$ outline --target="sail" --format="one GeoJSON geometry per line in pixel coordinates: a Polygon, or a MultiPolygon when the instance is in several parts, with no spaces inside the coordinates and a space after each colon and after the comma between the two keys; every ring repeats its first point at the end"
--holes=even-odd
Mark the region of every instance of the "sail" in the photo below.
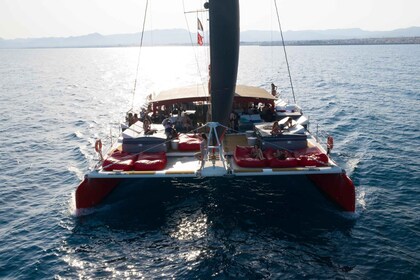
{"type": "Polygon", "coordinates": [[[212,121],[227,125],[232,105],[236,84],[238,66],[240,33],[239,29],[239,0],[209,0],[210,29],[210,90],[212,109],[212,121]]]}

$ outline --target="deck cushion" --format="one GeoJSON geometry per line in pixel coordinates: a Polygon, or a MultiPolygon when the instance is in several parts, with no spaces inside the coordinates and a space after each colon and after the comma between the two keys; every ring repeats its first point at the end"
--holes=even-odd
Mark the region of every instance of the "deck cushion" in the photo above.
{"type": "Polygon", "coordinates": [[[315,154],[303,155],[299,156],[298,161],[299,159],[299,166],[304,166],[302,167],[309,166],[317,166],[315,167],[327,166],[328,164],[328,157],[326,154],[322,153],[317,153],[319,154],[315,154]]]}
{"type": "Polygon", "coordinates": [[[272,149],[266,149],[268,150],[264,151],[264,155],[268,161],[268,165],[273,168],[286,168],[297,167],[298,165],[298,160],[299,159],[295,158],[294,154],[286,150],[283,150],[283,151],[285,155],[285,159],[280,159],[276,157],[273,155],[276,150],[272,149]]]}
{"type": "Polygon", "coordinates": [[[234,154],[234,159],[237,165],[243,167],[266,167],[267,165],[267,160],[265,159],[261,160],[257,158],[255,158],[251,156],[252,146],[236,146],[236,148],[234,154]]]}
{"type": "Polygon", "coordinates": [[[104,170],[109,171],[121,171],[119,170],[125,171],[129,171],[133,169],[134,162],[135,162],[137,158],[137,154],[132,154],[116,150],[109,156],[105,159],[102,165],[104,170]]]}
{"type": "Polygon", "coordinates": [[[201,137],[200,139],[199,135],[187,134],[180,134],[178,138],[179,139],[178,150],[183,151],[199,151],[200,149],[201,137]]]}
{"type": "Polygon", "coordinates": [[[165,152],[158,152],[156,153],[140,153],[137,160],[134,164],[134,170],[137,171],[145,171],[160,170],[164,169],[167,163],[167,159],[166,154],[165,152]]]}

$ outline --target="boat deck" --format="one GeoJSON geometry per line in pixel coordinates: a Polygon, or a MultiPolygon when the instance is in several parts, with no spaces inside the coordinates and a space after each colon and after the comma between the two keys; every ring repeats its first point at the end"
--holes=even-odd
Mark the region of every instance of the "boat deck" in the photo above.
{"type": "MultiPolygon", "coordinates": [[[[203,163],[195,158],[195,152],[185,152],[169,149],[167,153],[167,162],[166,166],[163,170],[151,171],[107,171],[101,170],[92,172],[89,177],[96,178],[147,178],[178,177],[217,177],[229,175],[230,176],[265,176],[270,175],[274,176],[285,175],[329,174],[340,173],[344,171],[339,167],[330,159],[327,166],[316,167],[314,166],[305,166],[285,168],[258,167],[256,168],[239,166],[234,160],[233,153],[237,145],[242,146],[247,146],[248,142],[245,134],[227,134],[224,139],[223,144],[225,159],[224,163],[219,157],[219,155],[214,156],[210,155],[208,160],[203,163]]],[[[306,149],[309,153],[313,151],[326,152],[313,138],[309,136],[306,149]]],[[[121,144],[116,148],[121,150],[121,144]]]]}

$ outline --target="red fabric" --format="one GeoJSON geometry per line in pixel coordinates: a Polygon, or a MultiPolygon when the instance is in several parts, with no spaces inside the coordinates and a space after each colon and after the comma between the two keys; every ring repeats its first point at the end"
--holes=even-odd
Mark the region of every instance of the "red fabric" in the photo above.
{"type": "Polygon", "coordinates": [[[267,166],[267,161],[266,159],[262,160],[255,158],[251,157],[252,146],[236,146],[236,148],[234,154],[234,159],[237,164],[242,167],[263,167],[267,166]]]}
{"type": "Polygon", "coordinates": [[[201,33],[197,33],[197,41],[198,45],[202,46],[203,44],[203,37],[199,34],[201,33]]]}
{"type": "Polygon", "coordinates": [[[285,153],[286,157],[284,160],[274,157],[273,153],[274,155],[275,150],[271,149],[266,149],[268,150],[264,151],[264,155],[266,158],[270,167],[275,168],[283,168],[294,167],[298,166],[298,159],[296,159],[293,155],[293,154],[288,151],[284,150],[282,151],[285,153]]]}
{"type": "Polygon", "coordinates": [[[318,166],[316,167],[324,166],[328,165],[328,157],[326,154],[322,153],[320,149],[317,147],[311,147],[309,148],[300,149],[295,151],[294,152],[295,156],[297,157],[299,162],[299,166],[305,167],[306,166],[318,166]]]}
{"type": "Polygon", "coordinates": [[[315,147],[305,148],[294,151],[295,156],[298,157],[302,155],[307,155],[320,154],[322,153],[320,149],[319,148],[314,146],[315,147]]]}
{"type": "Polygon", "coordinates": [[[318,166],[316,167],[326,166],[328,163],[328,157],[326,154],[320,153],[322,154],[303,155],[302,154],[299,158],[299,165],[303,167],[308,166],[318,166]]]}
{"type": "Polygon", "coordinates": [[[104,169],[104,170],[109,171],[117,170],[128,171],[132,170],[134,162],[136,161],[138,155],[134,155],[116,150],[109,156],[105,159],[102,165],[104,169]]]}
{"type": "Polygon", "coordinates": [[[165,152],[160,152],[156,153],[143,153],[139,154],[138,159],[134,164],[134,170],[139,171],[147,171],[160,170],[164,169],[167,163],[167,159],[166,154],[165,152]]]}
{"type": "Polygon", "coordinates": [[[201,138],[197,135],[186,134],[182,134],[177,138],[179,139],[178,150],[183,151],[199,151],[200,149],[201,138]]]}

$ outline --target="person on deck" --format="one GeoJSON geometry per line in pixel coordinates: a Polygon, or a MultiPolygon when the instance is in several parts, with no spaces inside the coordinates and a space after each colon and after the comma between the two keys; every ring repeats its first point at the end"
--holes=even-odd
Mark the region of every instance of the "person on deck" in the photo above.
{"type": "Polygon", "coordinates": [[[140,121],[143,121],[146,115],[146,110],[143,108],[142,108],[139,115],[140,117],[140,121]]]}
{"type": "Polygon", "coordinates": [[[148,119],[144,119],[143,123],[143,127],[144,135],[151,135],[157,131],[155,129],[151,129],[151,123],[148,119]]]}
{"type": "Polygon", "coordinates": [[[250,156],[254,158],[256,158],[260,160],[264,160],[266,158],[264,158],[262,150],[257,146],[259,145],[254,145],[254,146],[251,150],[250,156]]]}
{"type": "Polygon", "coordinates": [[[290,116],[286,122],[285,121],[284,127],[285,129],[289,129],[289,128],[293,127],[293,120],[290,116]]]}
{"type": "Polygon", "coordinates": [[[271,94],[274,96],[278,95],[277,94],[277,86],[273,83],[271,83],[271,94]]]}
{"type": "Polygon", "coordinates": [[[270,133],[273,135],[278,135],[282,133],[281,129],[279,125],[278,121],[275,121],[273,124],[272,129],[270,133]]]}
{"type": "Polygon", "coordinates": [[[287,155],[285,151],[280,150],[276,150],[273,154],[274,157],[280,160],[285,160],[287,157],[287,155]]]}
{"type": "Polygon", "coordinates": [[[232,113],[231,111],[229,119],[230,128],[235,131],[238,130],[234,127],[236,127],[237,117],[238,117],[234,111],[232,109],[232,113]]]}
{"type": "Polygon", "coordinates": [[[202,133],[201,136],[202,139],[200,145],[200,152],[196,153],[195,156],[199,161],[202,161],[204,159],[207,149],[207,137],[205,133],[202,133]]]}
{"type": "Polygon", "coordinates": [[[189,118],[187,114],[184,113],[182,119],[182,127],[185,132],[190,132],[190,131],[192,128],[192,122],[190,118],[189,118]]]}
{"type": "MultiPolygon", "coordinates": [[[[162,125],[164,126],[165,130],[165,134],[168,140],[169,139],[173,139],[176,134],[176,132],[174,128],[173,129],[173,124],[169,118],[167,118],[163,120],[162,125]]],[[[175,137],[176,139],[176,136],[175,137]]]]}
{"type": "Polygon", "coordinates": [[[128,126],[130,126],[134,123],[133,120],[133,115],[132,113],[128,113],[128,117],[127,115],[126,120],[128,124],[128,126]]]}
{"type": "Polygon", "coordinates": [[[133,123],[133,124],[137,122],[138,121],[139,121],[138,115],[136,112],[133,117],[133,121],[132,119],[133,123]]]}

